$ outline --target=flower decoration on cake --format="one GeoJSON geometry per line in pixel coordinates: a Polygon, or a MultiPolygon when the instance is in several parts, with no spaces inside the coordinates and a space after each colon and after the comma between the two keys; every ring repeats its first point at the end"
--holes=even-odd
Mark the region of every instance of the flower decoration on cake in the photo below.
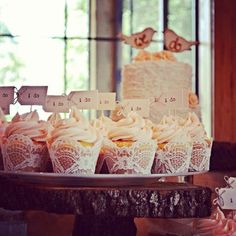
{"type": "Polygon", "coordinates": [[[156,31],[150,27],[148,27],[141,32],[135,33],[129,36],[127,36],[122,33],[121,32],[118,36],[125,44],[129,44],[131,47],[139,49],[143,49],[149,46],[152,40],[154,33],[158,32],[156,31]]]}
{"type": "Polygon", "coordinates": [[[199,101],[197,95],[191,91],[189,93],[189,107],[192,108],[197,108],[198,104],[199,106],[199,101]]]}
{"type": "Polygon", "coordinates": [[[164,44],[166,49],[172,52],[181,52],[187,50],[191,50],[191,46],[200,44],[196,41],[189,41],[182,37],[176,34],[173,30],[167,29],[165,29],[164,34],[164,44]]]}

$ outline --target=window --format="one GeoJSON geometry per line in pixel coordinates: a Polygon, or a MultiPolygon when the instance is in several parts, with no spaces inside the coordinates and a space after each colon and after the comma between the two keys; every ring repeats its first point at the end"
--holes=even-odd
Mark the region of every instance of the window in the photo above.
{"type": "MultiPolygon", "coordinates": [[[[155,40],[147,50],[154,51],[159,51],[164,48],[163,41],[163,35],[162,33],[165,28],[173,29],[176,33],[187,39],[199,41],[200,45],[196,47],[194,46],[191,51],[186,51],[179,53],[175,53],[175,55],[179,61],[189,63],[192,67],[193,72],[192,81],[192,89],[199,95],[201,106],[202,120],[209,135],[211,134],[211,1],[209,0],[152,0],[148,1],[142,0],[124,0],[123,3],[122,26],[122,30],[125,34],[129,35],[133,33],[142,31],[145,27],[151,27],[158,31],[155,36],[155,40]]],[[[130,62],[133,55],[137,54],[137,50],[122,44],[122,65],[130,62]]]]}
{"type": "MultiPolygon", "coordinates": [[[[88,38],[89,34],[89,1],[79,0],[42,0],[38,1],[26,0],[2,0],[0,3],[0,85],[13,85],[19,88],[23,85],[48,85],[48,94],[57,94],[66,93],[72,90],[80,90],[89,88],[89,42],[88,38]]],[[[11,107],[11,113],[15,114],[15,110],[30,110],[26,107],[16,105],[11,107]]]]}
{"type": "MultiPolygon", "coordinates": [[[[128,35],[142,30],[147,27],[152,27],[159,32],[155,36],[156,42],[151,44],[150,50],[159,51],[163,49],[163,29],[169,27],[185,38],[200,41],[200,47],[192,47],[192,51],[187,51],[177,54],[178,59],[191,64],[193,68],[193,89],[199,94],[202,107],[202,113],[203,121],[209,134],[211,125],[211,46],[210,42],[211,38],[210,22],[211,0],[119,0],[113,1],[107,0],[0,0],[0,85],[14,85],[18,88],[23,85],[48,85],[48,94],[55,94],[68,93],[72,90],[82,90],[96,88],[103,92],[115,90],[119,93],[120,71],[122,65],[130,62],[132,57],[137,52],[126,45],[117,43],[116,35],[121,31],[128,35]]],[[[13,115],[17,110],[29,109],[16,104],[10,108],[13,115]]]]}

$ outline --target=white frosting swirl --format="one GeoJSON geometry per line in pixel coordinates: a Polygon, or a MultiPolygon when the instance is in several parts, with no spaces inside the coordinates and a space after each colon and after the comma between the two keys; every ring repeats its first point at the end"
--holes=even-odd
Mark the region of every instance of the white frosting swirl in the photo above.
{"type": "Polygon", "coordinates": [[[103,114],[97,119],[95,119],[91,121],[91,125],[97,129],[98,129],[99,133],[100,131],[103,137],[107,137],[108,131],[111,127],[115,125],[115,122],[111,120],[111,119],[107,117],[103,114]]]}
{"type": "Polygon", "coordinates": [[[178,117],[168,116],[164,116],[160,123],[154,126],[153,131],[153,138],[157,140],[157,143],[175,142],[179,142],[181,139],[181,142],[191,142],[190,137],[187,133],[185,129],[179,125],[178,121],[179,119],[178,117]]]}
{"type": "Polygon", "coordinates": [[[182,125],[187,131],[190,135],[193,140],[194,141],[198,141],[203,139],[207,139],[207,137],[206,132],[202,123],[201,123],[199,119],[195,113],[189,113],[185,121],[180,121],[180,125],[182,125]]]}
{"type": "Polygon", "coordinates": [[[4,135],[6,138],[14,134],[21,134],[27,136],[33,140],[42,142],[46,141],[50,127],[50,126],[47,122],[43,121],[39,121],[39,117],[37,111],[32,111],[34,112],[31,112],[20,115],[17,113],[13,118],[9,125],[7,127],[5,131],[5,135],[4,135]]]}
{"type": "Polygon", "coordinates": [[[101,137],[99,133],[95,128],[90,125],[88,121],[79,110],[74,107],[73,107],[71,111],[70,116],[68,119],[62,119],[57,122],[54,128],[54,129],[51,133],[50,142],[53,142],[57,140],[69,139],[79,141],[90,143],[96,143],[101,137]]]}
{"type": "Polygon", "coordinates": [[[57,123],[58,121],[62,119],[60,114],[58,113],[53,113],[48,117],[47,121],[54,127],[57,123]]]}
{"type": "Polygon", "coordinates": [[[135,112],[130,112],[126,117],[122,119],[115,123],[115,126],[111,128],[108,132],[108,138],[114,141],[120,140],[133,141],[151,139],[152,137],[152,132],[151,128],[147,126],[145,120],[135,112]]]}

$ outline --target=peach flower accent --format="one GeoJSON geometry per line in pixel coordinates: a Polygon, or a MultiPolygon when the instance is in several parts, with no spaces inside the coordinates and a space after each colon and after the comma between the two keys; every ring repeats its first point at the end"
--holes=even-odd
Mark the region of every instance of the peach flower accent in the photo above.
{"type": "Polygon", "coordinates": [[[189,107],[192,108],[196,108],[198,106],[199,102],[198,98],[196,94],[190,91],[189,94],[189,107]]]}
{"type": "Polygon", "coordinates": [[[138,54],[138,55],[133,58],[133,61],[137,62],[138,61],[157,61],[162,60],[177,61],[173,54],[169,51],[164,51],[152,53],[144,50],[141,50],[138,54]]]}

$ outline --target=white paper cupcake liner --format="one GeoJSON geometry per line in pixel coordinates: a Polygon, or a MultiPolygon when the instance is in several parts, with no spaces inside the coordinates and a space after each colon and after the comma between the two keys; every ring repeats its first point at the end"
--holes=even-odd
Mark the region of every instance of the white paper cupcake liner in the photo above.
{"type": "Polygon", "coordinates": [[[158,174],[161,173],[184,173],[188,172],[191,157],[192,149],[192,144],[188,143],[175,143],[171,142],[164,145],[163,148],[157,149],[155,156],[154,163],[152,169],[152,173],[158,174]]]}
{"type": "Polygon", "coordinates": [[[101,141],[99,141],[92,146],[84,146],[79,142],[75,140],[58,140],[49,145],[48,145],[50,156],[52,163],[53,167],[53,171],[56,173],[81,174],[94,174],[99,153],[101,146],[101,141]]]}
{"type": "Polygon", "coordinates": [[[3,138],[3,141],[1,145],[3,160],[4,170],[9,171],[22,171],[43,172],[47,171],[50,165],[50,161],[47,147],[46,143],[40,142],[33,142],[29,137],[19,134],[14,134],[7,138],[3,138]]]}
{"type": "Polygon", "coordinates": [[[155,152],[156,146],[155,142],[153,140],[143,141],[138,141],[134,142],[131,146],[118,147],[115,142],[109,140],[104,141],[104,151],[105,161],[108,168],[110,174],[151,174],[151,169],[154,159],[155,152]]]}
{"type": "Polygon", "coordinates": [[[208,140],[210,141],[197,141],[193,142],[193,148],[190,163],[189,171],[208,171],[210,167],[210,159],[211,151],[213,140],[208,140]]]}

